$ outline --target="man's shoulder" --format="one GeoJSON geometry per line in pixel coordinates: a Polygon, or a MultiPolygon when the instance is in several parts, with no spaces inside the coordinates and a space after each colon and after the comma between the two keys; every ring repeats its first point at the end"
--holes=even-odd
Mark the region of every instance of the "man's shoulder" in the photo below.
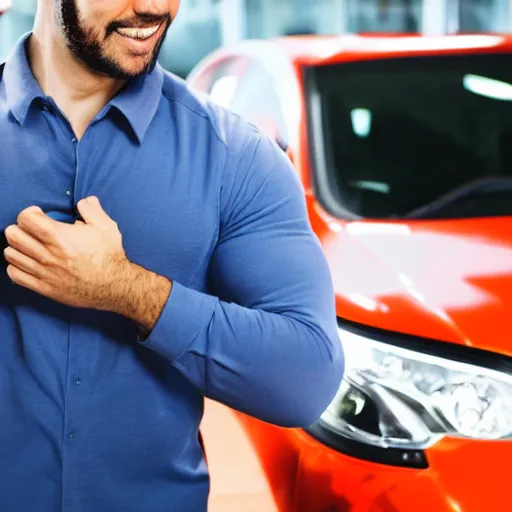
{"type": "Polygon", "coordinates": [[[164,71],[163,95],[181,119],[187,120],[186,124],[191,127],[196,127],[198,123],[205,123],[207,127],[218,140],[222,144],[226,147],[228,153],[239,153],[252,145],[256,146],[263,135],[258,128],[227,109],[214,103],[208,95],[192,89],[185,80],[167,71],[164,71]]]}

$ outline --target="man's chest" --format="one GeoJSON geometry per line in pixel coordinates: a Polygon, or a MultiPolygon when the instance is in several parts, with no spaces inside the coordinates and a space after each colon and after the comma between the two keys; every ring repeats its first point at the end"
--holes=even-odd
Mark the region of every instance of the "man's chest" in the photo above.
{"type": "Polygon", "coordinates": [[[0,166],[0,230],[16,221],[17,213],[31,205],[37,205],[53,215],[73,220],[77,202],[82,198],[93,195],[97,196],[108,215],[118,223],[127,255],[134,262],[170,278],[197,285],[205,273],[209,258],[216,241],[219,222],[218,216],[219,172],[214,163],[196,152],[187,152],[174,143],[162,148],[155,144],[138,146],[127,144],[123,133],[116,134],[109,140],[91,136],[79,142],[50,136],[44,132],[33,136],[30,141],[7,140],[7,150],[0,166]]]}

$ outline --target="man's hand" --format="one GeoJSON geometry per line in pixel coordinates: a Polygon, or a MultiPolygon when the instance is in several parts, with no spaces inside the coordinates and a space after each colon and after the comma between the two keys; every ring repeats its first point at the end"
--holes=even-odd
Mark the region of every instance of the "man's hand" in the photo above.
{"type": "Polygon", "coordinates": [[[77,221],[73,225],[56,221],[47,216],[38,206],[32,206],[24,210],[18,215],[17,224],[9,226],[5,231],[8,246],[3,252],[8,263],[7,272],[13,282],[69,306],[110,310],[116,293],[116,282],[126,277],[129,265],[122,243],[122,237],[116,223],[105,213],[96,197],[89,197],[79,202],[77,206],[80,213],[85,222],[77,221]]]}
{"type": "Polygon", "coordinates": [[[116,224],[102,208],[98,199],[93,196],[80,201],[77,206],[78,210],[85,222],[78,221],[72,225],[53,220],[37,206],[32,206],[20,212],[16,225],[9,226],[5,231],[8,247],[3,251],[8,264],[7,273],[13,282],[58,302],[74,307],[98,309],[118,313],[136,322],[143,337],[149,334],[159,317],[172,289],[172,282],[165,278],[129,261],[123,248],[121,234],[116,224]]]}

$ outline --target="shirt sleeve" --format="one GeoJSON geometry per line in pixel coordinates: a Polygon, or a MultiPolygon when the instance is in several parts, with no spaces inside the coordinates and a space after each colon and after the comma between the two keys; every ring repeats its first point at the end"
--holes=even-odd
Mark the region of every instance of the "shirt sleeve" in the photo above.
{"type": "Polygon", "coordinates": [[[175,283],[168,300],[156,325],[144,344],[167,358],[206,396],[269,423],[290,427],[305,427],[315,422],[332,400],[340,384],[344,366],[342,349],[337,330],[334,295],[330,271],[320,244],[310,227],[302,185],[288,157],[272,142],[261,135],[248,159],[241,158],[239,164],[226,168],[221,194],[219,239],[211,259],[210,272],[212,296],[175,283]]]}

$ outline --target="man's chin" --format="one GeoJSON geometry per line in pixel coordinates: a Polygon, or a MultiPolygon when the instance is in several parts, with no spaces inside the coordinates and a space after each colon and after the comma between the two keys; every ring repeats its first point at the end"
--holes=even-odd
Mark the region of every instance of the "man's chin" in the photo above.
{"type": "Polygon", "coordinates": [[[118,75],[123,75],[127,78],[134,78],[141,75],[148,73],[151,63],[144,62],[144,63],[136,65],[135,64],[127,65],[121,65],[121,64],[117,67],[118,75]]]}
{"type": "Polygon", "coordinates": [[[149,73],[153,71],[157,62],[156,58],[144,56],[135,56],[130,58],[116,59],[109,59],[108,64],[105,62],[101,69],[96,69],[97,73],[99,71],[101,75],[110,77],[111,78],[127,80],[128,79],[132,79],[149,73]]]}
{"type": "Polygon", "coordinates": [[[108,58],[108,60],[111,64],[111,68],[115,75],[124,75],[127,77],[134,77],[151,72],[156,65],[159,52],[154,47],[151,52],[139,53],[141,54],[135,53],[123,48],[124,49],[119,49],[108,58]]]}

